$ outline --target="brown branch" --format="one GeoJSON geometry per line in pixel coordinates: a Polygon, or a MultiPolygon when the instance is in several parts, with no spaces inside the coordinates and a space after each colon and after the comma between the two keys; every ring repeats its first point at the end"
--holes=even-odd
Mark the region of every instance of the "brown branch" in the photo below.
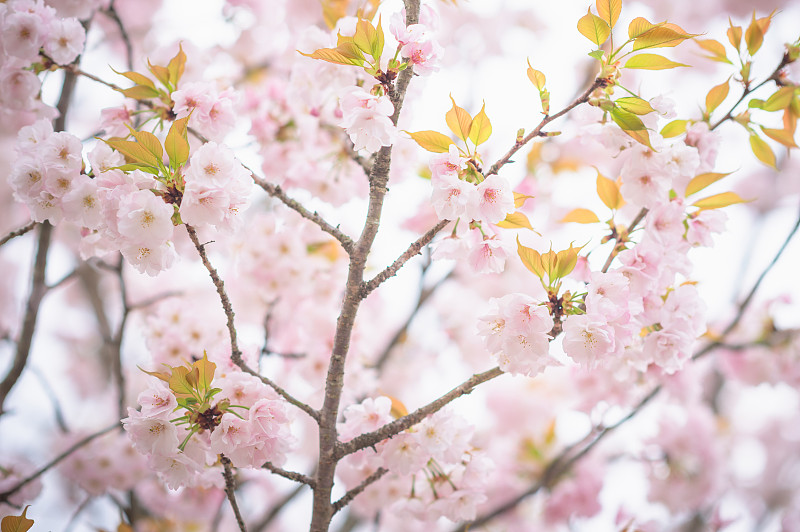
{"type": "Polygon", "coordinates": [[[246,532],[246,527],[238,506],[235,495],[235,480],[232,465],[230,459],[223,454],[220,454],[220,460],[224,469],[223,475],[225,482],[225,486],[224,490],[233,511],[240,531],[242,532],[246,532]]]}
{"type": "MultiPolygon", "coordinates": [[[[606,274],[614,259],[622,249],[619,250],[620,242],[617,242],[611,251],[601,271],[606,274]]],[[[627,230],[627,235],[629,235],[638,225],[644,218],[648,212],[648,208],[642,208],[632,221],[627,230]]]]}
{"type": "Polygon", "coordinates": [[[0,417],[4,412],[4,404],[8,395],[19,379],[27,363],[31,349],[41,302],[47,290],[45,279],[45,273],[47,261],[47,256],[52,236],[53,227],[48,221],[39,225],[39,232],[38,243],[29,296],[26,304],[26,308],[14,358],[12,365],[4,379],[0,383],[0,417]]]}
{"type": "Polygon", "coordinates": [[[258,378],[291,404],[301,409],[314,419],[318,421],[319,413],[308,405],[298,400],[281,387],[268,378],[251,369],[243,360],[241,351],[238,346],[237,335],[234,320],[234,312],[230,301],[224,287],[224,283],[217,271],[210,262],[205,249],[205,245],[200,243],[196,231],[192,226],[184,224],[192,242],[199,253],[202,263],[207,269],[218,294],[226,317],[231,347],[231,360],[243,371],[258,378]]]}
{"type": "Polygon", "coordinates": [[[305,485],[300,484],[287,494],[271,508],[261,521],[251,527],[251,532],[260,532],[266,529],[270,525],[283,509],[303,491],[305,485]]]}
{"type": "Polygon", "coordinates": [[[270,462],[265,462],[262,466],[262,468],[266,469],[275,474],[296,482],[307,485],[314,489],[315,485],[314,479],[301,473],[286,470],[275,465],[270,462]]]}
{"type": "Polygon", "coordinates": [[[474,388],[480,384],[500,376],[504,373],[498,366],[485,372],[474,375],[469,379],[434,401],[423,406],[411,413],[397,419],[372,432],[366,433],[338,446],[335,455],[340,458],[366,448],[370,447],[407,429],[423,420],[427,416],[436,412],[454,400],[464,395],[471,393],[474,388]]]}
{"type": "Polygon", "coordinates": [[[485,174],[485,177],[495,174],[506,164],[517,151],[534,138],[541,135],[541,131],[547,124],[564,115],[576,107],[588,101],[592,92],[605,84],[605,80],[597,78],[585,91],[572,102],[560,111],[553,115],[546,115],[536,127],[526,136],[522,139],[517,141],[502,158],[493,164],[485,174]]]}
{"type": "Polygon", "coordinates": [[[255,183],[271,196],[279,200],[304,218],[309,220],[317,225],[325,232],[329,234],[339,241],[343,248],[349,254],[353,252],[354,241],[337,227],[328,223],[319,213],[310,211],[297,201],[287,195],[280,186],[268,182],[251,172],[252,178],[255,183]]]}
{"type": "Polygon", "coordinates": [[[86,445],[95,439],[107,433],[116,428],[121,428],[120,422],[117,422],[110,426],[88,436],[80,440],[67,449],[34,473],[19,482],[4,492],[0,493],[0,502],[8,502],[9,498],[31,482],[35,480],[56,465],[69,456],[77,450],[86,445]]]}
{"type": "Polygon", "coordinates": [[[32,230],[36,226],[36,222],[32,221],[26,225],[16,230],[12,231],[0,239],[0,247],[6,243],[14,238],[21,236],[32,230]]]}
{"type": "Polygon", "coordinates": [[[115,0],[112,0],[108,8],[104,13],[108,15],[116,25],[120,32],[121,38],[125,47],[127,68],[132,71],[134,69],[133,50],[130,37],[115,7],[115,0]]]}
{"type": "Polygon", "coordinates": [[[428,245],[433,239],[450,221],[448,220],[442,220],[409,246],[407,250],[400,255],[392,264],[378,274],[372,279],[364,284],[362,292],[364,297],[368,295],[385,281],[396,274],[403,266],[407,262],[412,258],[419,254],[424,246],[428,245]]]}
{"type": "Polygon", "coordinates": [[[381,467],[379,468],[372,474],[365,479],[357,486],[346,492],[344,496],[343,496],[333,504],[334,515],[336,513],[345,507],[358,495],[362,492],[370,485],[374,483],[384,476],[384,475],[390,471],[381,467]]]}

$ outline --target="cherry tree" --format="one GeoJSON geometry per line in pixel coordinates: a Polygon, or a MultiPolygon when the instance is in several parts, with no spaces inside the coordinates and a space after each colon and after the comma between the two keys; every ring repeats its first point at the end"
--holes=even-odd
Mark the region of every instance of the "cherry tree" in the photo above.
{"type": "Polygon", "coordinates": [[[800,44],[789,21],[798,11],[747,12],[734,2],[654,4],[601,0],[553,20],[513,1],[485,12],[481,3],[360,0],[232,0],[199,6],[155,0],[11,0],[0,4],[0,105],[4,168],[0,295],[3,369],[0,380],[0,502],[4,529],[237,530],[800,530],[797,434],[800,364],[790,247],[798,229],[795,140],[800,108],[800,44]],[[213,19],[197,41],[178,30],[194,24],[195,7],[213,19]]]}

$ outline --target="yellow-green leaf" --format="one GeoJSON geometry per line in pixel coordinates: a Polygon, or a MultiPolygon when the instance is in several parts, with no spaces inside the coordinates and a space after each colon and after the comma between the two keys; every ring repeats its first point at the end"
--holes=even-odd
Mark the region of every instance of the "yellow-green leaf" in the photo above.
{"type": "Polygon", "coordinates": [[[204,355],[202,359],[195,362],[192,367],[198,371],[198,382],[202,388],[207,390],[211,388],[211,383],[213,380],[216,368],[216,364],[208,360],[206,352],[204,350],[204,355]]]}
{"type": "Polygon", "coordinates": [[[169,81],[173,88],[177,88],[180,80],[185,70],[186,56],[182,49],[182,45],[179,43],[179,50],[175,56],[168,62],[167,68],[169,75],[169,81]]]}
{"type": "Polygon", "coordinates": [[[517,229],[524,228],[534,230],[528,218],[524,213],[517,212],[507,214],[505,219],[497,223],[497,226],[508,229],[517,229]]]}
{"type": "Polygon", "coordinates": [[[427,130],[413,133],[406,131],[421,147],[428,151],[436,153],[443,153],[449,151],[449,146],[454,143],[450,138],[436,131],[427,130]]]}
{"type": "MultiPolygon", "coordinates": [[[[676,46],[685,40],[697,36],[694,34],[690,34],[675,24],[669,23],[662,23],[654,25],[638,34],[635,38],[633,47],[633,51],[649,48],[666,47],[672,47],[676,46]]],[[[647,23],[645,19],[642,20],[647,23]]]]}
{"type": "Polygon", "coordinates": [[[681,134],[685,133],[688,120],[678,119],[670,122],[663,127],[660,133],[664,138],[670,138],[675,137],[681,134]]]}
{"type": "Polygon", "coordinates": [[[615,107],[611,109],[610,114],[615,123],[624,131],[635,140],[648,147],[653,150],[646,128],[640,118],[634,114],[615,107]]]}
{"type": "Polygon", "coordinates": [[[369,21],[365,20],[359,20],[356,26],[356,30],[353,36],[353,42],[359,49],[368,54],[372,55],[373,43],[377,41],[377,34],[375,29],[369,21]]]}
{"type": "Polygon", "coordinates": [[[534,196],[522,194],[523,193],[513,192],[514,196],[515,208],[519,208],[523,206],[527,199],[531,199],[535,197],[534,196]]]}
{"type": "Polygon", "coordinates": [[[167,86],[169,82],[169,71],[166,67],[158,65],[154,65],[150,63],[148,58],[148,67],[151,72],[162,85],[167,86]]]}
{"type": "Polygon", "coordinates": [[[679,67],[688,67],[689,65],[672,61],[658,54],[640,53],[630,58],[623,67],[625,68],[655,70],[669,69],[679,67]]]}
{"type": "Polygon", "coordinates": [[[794,99],[795,87],[791,86],[786,86],[780,88],[765,101],[760,108],[765,111],[770,112],[787,109],[794,99]]]}
{"type": "Polygon", "coordinates": [[[617,99],[614,103],[621,109],[628,112],[639,115],[644,115],[653,112],[654,110],[646,100],[638,97],[625,97],[617,99]]]}
{"type": "Polygon", "coordinates": [[[130,132],[141,146],[155,157],[158,162],[162,162],[163,152],[161,144],[158,138],[152,133],[145,131],[138,131],[126,124],[130,132]]]}
{"type": "Polygon", "coordinates": [[[637,17],[630,22],[628,27],[628,31],[629,39],[634,39],[642,35],[656,26],[648,21],[642,17],[637,17]]]}
{"type": "Polygon", "coordinates": [[[584,224],[595,223],[600,221],[596,214],[591,210],[583,208],[576,208],[571,211],[559,221],[562,223],[571,223],[571,222],[584,224]]]}
{"type": "Polygon", "coordinates": [[[789,148],[794,148],[798,147],[794,139],[794,132],[783,129],[778,129],[764,128],[762,125],[761,129],[763,133],[773,140],[789,148]]]}
{"type": "Polygon", "coordinates": [[[621,0],[596,0],[596,6],[599,16],[607,23],[610,28],[613,28],[617,21],[620,15],[622,5],[621,0]]]}
{"type": "Polygon", "coordinates": [[[385,37],[382,28],[381,23],[381,19],[379,16],[378,23],[376,30],[376,37],[372,44],[372,50],[371,54],[375,60],[379,63],[381,58],[384,47],[385,41],[385,37]]]}
{"type": "Polygon", "coordinates": [[[580,33],[598,46],[602,45],[608,38],[611,32],[610,26],[601,18],[591,13],[591,11],[587,9],[587,14],[579,19],[577,26],[580,33]]]}
{"type": "Polygon", "coordinates": [[[742,32],[742,28],[739,26],[734,26],[732,22],[729,17],[729,22],[730,26],[727,31],[727,35],[730,43],[738,50],[739,50],[741,44],[742,32]]]}
{"type": "Polygon", "coordinates": [[[751,148],[754,154],[760,161],[769,166],[776,169],[776,159],[774,153],[766,141],[765,141],[753,133],[750,137],[750,142],[751,148]]]}
{"type": "Polygon", "coordinates": [[[310,54],[299,52],[301,55],[337,64],[341,64],[355,66],[363,66],[364,62],[363,52],[352,42],[343,42],[335,48],[327,48],[319,49],[310,54]]]}
{"type": "Polygon", "coordinates": [[[106,140],[101,139],[107,144],[121,153],[128,161],[153,167],[158,167],[160,160],[155,157],[152,153],[146,150],[143,146],[136,142],[114,137],[106,140]]]}
{"type": "Polygon", "coordinates": [[[137,367],[138,369],[165,382],[169,382],[170,375],[165,372],[162,372],[148,371],[138,366],[137,367]]]}
{"type": "Polygon", "coordinates": [[[556,254],[556,268],[554,272],[554,278],[562,278],[568,275],[572,272],[577,263],[578,253],[583,247],[574,248],[571,243],[568,249],[560,251],[556,254]]]}
{"type": "Polygon", "coordinates": [[[115,73],[123,76],[133,82],[137,85],[147,86],[148,87],[155,88],[155,84],[151,79],[144,75],[137,72],[132,71],[124,72],[119,72],[112,68],[115,73]]]}
{"type": "Polygon", "coordinates": [[[686,198],[687,197],[694,194],[716,182],[730,174],[731,173],[705,173],[695,176],[688,184],[685,193],[686,198]]]}
{"type": "Polygon", "coordinates": [[[1,532],[26,532],[33,526],[34,522],[33,520],[26,517],[26,513],[29,506],[26,506],[23,510],[22,514],[18,516],[9,515],[3,518],[0,522],[0,528],[1,532]]]}
{"type": "Polygon", "coordinates": [[[531,248],[526,247],[521,244],[517,236],[517,244],[518,254],[523,264],[528,269],[539,278],[542,279],[544,272],[542,265],[541,256],[539,252],[531,248]]]}
{"type": "Polygon", "coordinates": [[[193,387],[190,381],[198,382],[191,374],[193,371],[186,367],[180,366],[172,367],[172,373],[169,382],[169,387],[177,398],[187,398],[193,396],[193,387]]]}
{"type": "Polygon", "coordinates": [[[469,131],[469,139],[477,146],[487,141],[491,134],[492,130],[491,122],[485,112],[485,102],[480,111],[472,120],[469,131]]]}
{"type": "Polygon", "coordinates": [[[543,271],[548,275],[548,280],[552,283],[556,278],[555,272],[557,268],[557,262],[558,258],[557,253],[553,251],[551,246],[551,248],[548,252],[541,254],[541,263],[543,271]]]}
{"type": "Polygon", "coordinates": [[[730,205],[747,202],[734,192],[724,192],[696,201],[692,205],[701,209],[713,209],[722,208],[730,205]]]}
{"type": "Polygon", "coordinates": [[[752,20],[745,33],[745,42],[749,53],[752,57],[758,51],[763,43],[764,33],[762,26],[755,18],[755,12],[753,12],[752,20]]]}
{"type": "Polygon", "coordinates": [[[468,112],[457,105],[451,95],[450,98],[452,102],[453,106],[446,114],[445,118],[448,126],[453,133],[461,140],[466,141],[469,137],[472,124],[472,118],[468,112]]]}
{"type": "Polygon", "coordinates": [[[347,13],[348,0],[322,0],[323,18],[329,29],[334,29],[339,19],[343,18],[347,13]]]}
{"type": "Polygon", "coordinates": [[[730,60],[728,59],[724,45],[718,41],[713,39],[696,39],[695,42],[704,50],[710,54],[706,58],[716,61],[732,64],[730,60]]]}
{"type": "Polygon", "coordinates": [[[130,88],[119,90],[125,97],[137,100],[144,100],[158,97],[160,94],[157,89],[141,85],[137,85],[130,88]]]}
{"type": "Polygon", "coordinates": [[[714,87],[708,92],[705,99],[706,111],[709,115],[723,102],[728,95],[730,78],[721,84],[714,87]]]}
{"type": "Polygon", "coordinates": [[[616,210],[623,206],[625,202],[622,197],[619,186],[614,180],[604,176],[598,171],[597,174],[596,187],[598,195],[601,200],[609,209],[616,210]]]}
{"type": "Polygon", "coordinates": [[[177,168],[188,161],[190,150],[187,133],[187,124],[189,116],[174,121],[165,139],[164,146],[173,168],[177,168]]]}
{"type": "Polygon", "coordinates": [[[533,68],[532,67],[528,59],[528,64],[527,75],[536,88],[540,91],[545,87],[546,79],[545,75],[541,72],[533,68]]]}

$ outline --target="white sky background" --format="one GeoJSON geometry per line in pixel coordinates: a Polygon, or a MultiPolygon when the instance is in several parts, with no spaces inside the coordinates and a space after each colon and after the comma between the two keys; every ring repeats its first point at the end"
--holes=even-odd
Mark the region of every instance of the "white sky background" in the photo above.
{"type": "MultiPolygon", "coordinates": [[[[529,131],[540,119],[538,94],[525,75],[527,57],[533,66],[546,74],[554,112],[573,99],[580,89],[592,44],[577,32],[576,23],[590,5],[587,1],[474,0],[460,5],[484,13],[488,23],[502,24],[505,8],[530,6],[533,21],[541,26],[534,32],[517,30],[497,36],[505,56],[482,64],[478,69],[467,66],[415,82],[425,83],[424,98],[415,102],[416,112],[411,130],[434,129],[445,131],[444,114],[450,107],[449,94],[475,115],[484,99],[494,131],[483,161],[489,165],[506,151],[520,126],[529,131]]],[[[739,275],[739,263],[743,255],[751,255],[742,291],[748,289],[785,237],[797,215],[796,195],[786,207],[769,214],[754,239],[754,247],[749,248],[755,224],[743,207],[730,208],[729,232],[718,238],[716,248],[695,252],[695,274],[712,316],[728,306],[733,297],[731,289],[739,275]]],[[[691,55],[699,48],[690,43],[679,46],[682,51],[667,49],[665,55],[678,61],[706,65],[682,79],[691,80],[674,87],[672,71],[644,73],[645,82],[638,86],[624,78],[623,83],[646,99],[665,93],[677,100],[679,118],[691,117],[703,100],[708,89],[724,80],[729,73],[691,55]]],[[[210,45],[210,35],[228,43],[236,34],[218,18],[223,2],[216,0],[197,2],[167,0],[159,17],[163,25],[159,33],[162,44],[184,38],[203,48],[210,45]]],[[[800,284],[796,279],[800,255],[800,244],[795,241],[760,289],[761,298],[790,292],[795,302],[800,302],[800,284]]],[[[729,124],[725,133],[732,140],[723,144],[716,171],[735,171],[745,177],[750,169],[761,169],[750,152],[741,150],[748,145],[744,131],[729,124]]],[[[559,177],[573,186],[558,191],[555,197],[565,208],[601,206],[594,192],[594,171],[587,171],[575,176],[559,177]]],[[[800,6],[794,5],[777,15],[759,56],[779,58],[783,45],[778,36],[788,39],[797,35],[796,21],[800,19],[800,6]]],[[[765,394],[761,389],[756,400],[745,404],[742,412],[755,418],[770,410],[783,411],[796,396],[782,392],[765,394]]],[[[393,239],[391,228],[382,227],[373,261],[386,263],[406,247],[409,238],[406,232],[393,239]]],[[[726,17],[709,23],[670,19],[690,32],[707,31],[707,37],[725,42],[726,17]]],[[[627,483],[634,475],[621,473],[622,482],[612,483],[603,497],[642,498],[642,486],[627,483]]],[[[407,301],[408,287],[415,284],[414,274],[408,274],[405,281],[389,282],[384,288],[386,300],[407,301]]],[[[394,204],[386,205],[388,217],[403,212],[402,194],[419,194],[428,185],[424,182],[403,184],[394,204]]],[[[638,15],[653,20],[651,11],[640,5],[624,5],[618,29],[624,31],[629,20],[638,15]]],[[[54,512],[51,522],[37,521],[36,529],[62,531],[65,517],[54,512]]],[[[783,326],[800,326],[800,314],[796,305],[778,318],[783,326]]],[[[521,179],[525,156],[518,155],[519,164],[507,166],[503,173],[513,181],[521,179]]],[[[110,106],[116,101],[101,87],[78,98],[108,97],[110,106]]],[[[567,232],[555,236],[555,245],[567,245],[575,236],[567,232]]],[[[37,424],[27,436],[22,431],[19,443],[35,441],[37,424]]],[[[719,108],[725,110],[738,95],[737,87],[732,87],[730,98],[719,108]]],[[[465,397],[459,407],[466,409],[478,403],[465,397]]],[[[710,192],[720,192],[730,187],[727,179],[710,192]]],[[[402,3],[386,2],[385,14],[402,3]]],[[[301,500],[298,512],[308,511],[307,500],[301,500]]],[[[549,130],[568,129],[559,120],[549,130]]],[[[398,304],[398,320],[404,319],[406,311],[398,304]]],[[[45,447],[41,450],[42,462],[50,455],[45,447]]],[[[27,252],[29,245],[19,243],[20,253],[27,252]]],[[[580,530],[602,530],[590,524],[580,530]]],[[[762,61],[768,69],[775,65],[770,61],[762,61]]],[[[745,27],[747,20],[734,20],[745,27]]],[[[385,15],[384,29],[388,29],[388,19],[385,15]]],[[[597,208],[601,218],[607,212],[597,208]]],[[[54,319],[46,313],[41,319],[54,319]]],[[[730,180],[743,178],[735,174],[730,180]]],[[[566,231],[576,230],[573,224],[566,231]]],[[[732,527],[731,531],[747,529],[732,527]]]]}

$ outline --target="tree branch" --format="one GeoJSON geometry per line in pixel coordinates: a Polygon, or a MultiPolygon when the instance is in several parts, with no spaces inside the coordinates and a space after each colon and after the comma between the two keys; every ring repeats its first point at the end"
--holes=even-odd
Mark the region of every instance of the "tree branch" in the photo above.
{"type": "Polygon", "coordinates": [[[477,374],[439,398],[407,415],[397,419],[372,432],[366,433],[338,446],[336,456],[340,458],[376,444],[401,432],[420,422],[427,416],[436,412],[457,398],[470,393],[478,385],[502,375],[504,373],[498,366],[485,372],[477,374]]]}
{"type": "Polygon", "coordinates": [[[231,360],[243,371],[258,378],[265,384],[269,386],[282,397],[290,403],[304,411],[315,420],[319,420],[319,413],[308,405],[298,400],[281,387],[268,378],[251,369],[243,360],[241,351],[238,346],[237,333],[234,322],[234,311],[224,287],[224,283],[216,270],[210,262],[205,249],[205,245],[200,243],[195,229],[188,224],[184,224],[191,240],[198,252],[203,264],[207,269],[218,294],[226,317],[231,347],[231,360]]]}
{"type": "Polygon", "coordinates": [[[384,475],[390,471],[381,467],[379,468],[372,474],[365,479],[357,486],[346,492],[344,496],[343,496],[333,504],[334,515],[336,513],[345,507],[358,495],[362,492],[370,485],[374,483],[384,476],[384,475]]]}
{"type": "Polygon", "coordinates": [[[261,532],[267,528],[285,507],[288,504],[298,496],[301,493],[305,486],[300,484],[287,494],[271,508],[261,521],[251,527],[251,532],[261,532]]]}
{"type": "Polygon", "coordinates": [[[230,459],[223,454],[220,454],[220,460],[224,469],[223,475],[225,482],[225,486],[224,490],[234,513],[240,532],[246,532],[246,527],[238,506],[235,495],[235,480],[232,465],[230,459]]]}
{"type": "Polygon", "coordinates": [[[262,465],[262,468],[266,469],[275,474],[296,482],[307,485],[314,489],[315,485],[314,479],[304,474],[290,471],[284,469],[274,465],[270,462],[267,462],[262,465]]]}
{"type": "Polygon", "coordinates": [[[422,248],[430,243],[433,239],[450,221],[448,220],[442,220],[432,228],[410,245],[406,251],[402,254],[388,267],[378,274],[372,279],[364,284],[362,292],[364,297],[368,295],[385,281],[396,274],[403,266],[408,261],[420,253],[422,248]]]}
{"type": "Polygon", "coordinates": [[[14,238],[21,236],[32,230],[36,226],[36,222],[32,221],[26,225],[16,230],[12,231],[0,239],[0,247],[6,243],[14,238]]]}

